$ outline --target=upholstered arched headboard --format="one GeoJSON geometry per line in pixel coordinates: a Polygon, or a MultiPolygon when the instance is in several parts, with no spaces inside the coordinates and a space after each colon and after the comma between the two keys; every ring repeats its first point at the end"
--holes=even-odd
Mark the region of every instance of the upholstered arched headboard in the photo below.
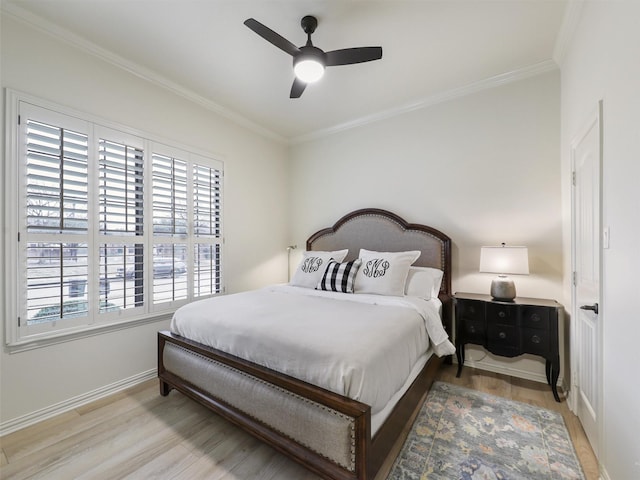
{"type": "Polygon", "coordinates": [[[348,248],[349,250],[346,260],[357,258],[360,248],[377,251],[384,251],[391,252],[413,250],[418,250],[422,253],[413,265],[417,266],[423,266],[441,269],[444,273],[440,291],[440,296],[444,303],[448,303],[451,295],[451,241],[449,237],[436,229],[425,225],[409,223],[397,215],[386,210],[369,208],[358,210],[345,215],[331,227],[325,228],[310,236],[307,242],[307,250],[317,250],[330,251],[348,248]]]}

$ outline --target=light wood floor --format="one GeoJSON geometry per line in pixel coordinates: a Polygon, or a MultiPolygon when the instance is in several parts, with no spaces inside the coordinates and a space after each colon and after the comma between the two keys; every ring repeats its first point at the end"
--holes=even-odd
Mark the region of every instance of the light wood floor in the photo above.
{"type": "MultiPolygon", "coordinates": [[[[1,438],[0,477],[4,479],[145,479],[270,480],[318,480],[317,476],[175,391],[167,397],[159,396],[157,381],[153,380],[1,438]]],[[[559,411],[563,414],[587,480],[598,479],[597,462],[576,417],[569,411],[565,402],[556,403],[547,385],[468,368],[464,369],[461,378],[455,378],[455,366],[445,366],[439,373],[439,380],[559,411]]],[[[375,480],[384,480],[402,443],[400,439],[375,480]]]]}

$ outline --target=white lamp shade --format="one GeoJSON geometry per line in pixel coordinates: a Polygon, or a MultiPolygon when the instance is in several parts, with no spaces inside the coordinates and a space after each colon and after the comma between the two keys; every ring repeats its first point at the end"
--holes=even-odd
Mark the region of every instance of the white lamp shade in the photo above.
{"type": "Polygon", "coordinates": [[[317,81],[323,76],[325,67],[320,62],[313,58],[312,58],[299,61],[295,64],[294,69],[295,75],[301,80],[306,83],[312,83],[317,81]]]}
{"type": "Polygon", "coordinates": [[[527,247],[518,246],[514,247],[502,246],[481,246],[480,263],[479,272],[505,274],[529,274],[528,253],[527,247]]]}

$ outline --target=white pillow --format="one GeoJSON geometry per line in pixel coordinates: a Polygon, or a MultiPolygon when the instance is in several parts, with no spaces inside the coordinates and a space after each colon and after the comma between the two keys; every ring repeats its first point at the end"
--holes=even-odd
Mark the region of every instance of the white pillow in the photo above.
{"type": "Polygon", "coordinates": [[[408,272],[410,265],[421,255],[420,251],[392,252],[378,252],[361,249],[359,257],[362,261],[361,266],[356,275],[354,292],[357,293],[369,293],[385,295],[403,296],[408,272]]]}
{"type": "Polygon", "coordinates": [[[441,269],[426,267],[415,267],[413,266],[409,268],[405,289],[405,295],[414,296],[425,299],[438,298],[444,273],[441,269]]]}
{"type": "Polygon", "coordinates": [[[342,262],[349,250],[347,249],[336,251],[307,251],[303,252],[303,257],[294,274],[290,282],[290,285],[308,288],[315,288],[321,279],[326,269],[328,262],[332,258],[338,262],[342,262]]]}

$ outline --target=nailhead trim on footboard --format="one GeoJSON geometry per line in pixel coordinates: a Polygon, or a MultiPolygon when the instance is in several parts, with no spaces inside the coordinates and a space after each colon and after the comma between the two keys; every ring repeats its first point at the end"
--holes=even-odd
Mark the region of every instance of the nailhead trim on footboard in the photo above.
{"type": "Polygon", "coordinates": [[[355,422],[354,418],[267,382],[230,366],[198,354],[171,343],[166,343],[164,347],[163,362],[166,370],[180,377],[264,424],[347,470],[354,472],[356,467],[355,422]]]}

